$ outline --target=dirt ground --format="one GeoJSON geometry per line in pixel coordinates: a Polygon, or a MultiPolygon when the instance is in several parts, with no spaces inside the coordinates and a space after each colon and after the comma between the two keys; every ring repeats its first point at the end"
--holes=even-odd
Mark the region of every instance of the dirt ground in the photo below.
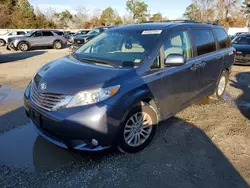
{"type": "Polygon", "coordinates": [[[59,50],[38,50],[25,53],[17,52],[9,52],[0,47],[0,168],[0,187],[154,187],[179,187],[187,188],[199,187],[224,188],[249,187],[250,179],[250,66],[233,66],[232,72],[224,101],[216,101],[205,99],[181,112],[174,117],[160,123],[155,139],[151,145],[142,152],[131,155],[123,155],[113,151],[108,151],[95,153],[73,152],[59,148],[49,143],[35,133],[24,114],[22,99],[24,89],[37,69],[42,65],[50,61],[68,54],[68,49],[59,50]]]}

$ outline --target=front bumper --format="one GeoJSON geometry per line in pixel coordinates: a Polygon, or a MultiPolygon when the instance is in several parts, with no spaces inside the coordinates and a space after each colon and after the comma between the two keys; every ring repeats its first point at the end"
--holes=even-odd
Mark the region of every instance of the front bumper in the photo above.
{"type": "Polygon", "coordinates": [[[241,55],[237,55],[235,59],[235,63],[233,64],[240,65],[250,65],[250,56],[249,55],[243,56],[241,55]]]}
{"type": "Polygon", "coordinates": [[[6,48],[8,50],[13,50],[11,49],[15,50],[19,50],[18,49],[14,44],[13,42],[9,42],[11,43],[7,43],[6,48]]]}
{"type": "Polygon", "coordinates": [[[54,112],[44,110],[39,107],[28,97],[24,95],[24,105],[26,114],[31,121],[40,135],[49,141],[61,147],[69,149],[81,150],[90,151],[97,151],[105,149],[117,145],[118,138],[120,126],[120,120],[116,120],[112,117],[113,109],[111,105],[102,104],[64,109],[59,110],[54,112]],[[93,145],[92,140],[94,139],[99,142],[97,145],[93,145]],[[39,121],[37,118],[37,113],[39,116],[39,121]]]}

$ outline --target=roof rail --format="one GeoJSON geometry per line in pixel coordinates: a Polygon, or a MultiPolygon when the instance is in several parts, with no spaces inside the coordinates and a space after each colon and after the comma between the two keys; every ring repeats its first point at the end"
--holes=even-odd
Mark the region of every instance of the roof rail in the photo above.
{"type": "Polygon", "coordinates": [[[181,20],[165,20],[162,22],[169,22],[184,23],[192,23],[203,24],[207,24],[218,25],[218,24],[217,20],[216,22],[208,22],[193,20],[183,20],[179,19],[181,20]]]}

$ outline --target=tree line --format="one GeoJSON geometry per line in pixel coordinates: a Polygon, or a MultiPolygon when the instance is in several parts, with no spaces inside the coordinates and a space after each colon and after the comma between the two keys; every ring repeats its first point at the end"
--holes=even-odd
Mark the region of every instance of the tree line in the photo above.
{"type": "Polygon", "coordinates": [[[185,12],[183,15],[184,18],[209,22],[215,22],[227,28],[232,27],[245,27],[245,26],[249,27],[249,22],[250,4],[250,0],[197,0],[193,0],[191,4],[187,7],[185,12]]]}
{"type": "MultiPolygon", "coordinates": [[[[161,22],[168,19],[159,12],[151,14],[148,5],[142,0],[127,0],[125,5],[127,10],[127,14],[122,16],[117,11],[111,7],[108,7],[102,11],[98,10],[91,13],[87,8],[83,7],[77,8],[74,14],[68,10],[66,10],[59,12],[50,8],[46,11],[42,13],[38,7],[33,7],[28,0],[0,0],[0,28],[91,28],[103,25],[115,25],[135,23],[141,23],[147,21],[161,22]]],[[[191,19],[209,22],[217,22],[225,27],[240,27],[249,26],[250,0],[193,0],[184,13],[179,19],[191,19]]]]}

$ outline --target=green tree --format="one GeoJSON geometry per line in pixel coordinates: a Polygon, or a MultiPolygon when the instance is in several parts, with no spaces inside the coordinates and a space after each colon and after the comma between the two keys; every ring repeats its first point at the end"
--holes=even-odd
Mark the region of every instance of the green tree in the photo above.
{"type": "Polygon", "coordinates": [[[68,10],[64,10],[66,11],[62,11],[61,13],[55,13],[54,16],[58,21],[57,21],[59,25],[59,27],[61,27],[65,28],[69,27],[69,24],[72,20],[73,22],[73,16],[68,10]]]}
{"type": "Polygon", "coordinates": [[[250,0],[244,0],[241,6],[242,11],[246,19],[246,26],[249,27],[249,23],[250,15],[249,17],[250,11],[250,0]]]}
{"type": "Polygon", "coordinates": [[[111,7],[109,7],[104,10],[102,12],[100,19],[101,23],[106,26],[109,25],[114,25],[116,21],[116,17],[115,12],[111,7]]]}
{"type": "Polygon", "coordinates": [[[119,25],[123,24],[123,22],[122,18],[118,15],[117,14],[115,21],[115,25],[119,25]]]}
{"type": "Polygon", "coordinates": [[[148,6],[145,2],[138,0],[128,0],[126,3],[127,10],[128,10],[132,13],[133,17],[134,20],[139,23],[144,22],[146,21],[148,16],[149,16],[148,11],[148,6]]]}
{"type": "Polygon", "coordinates": [[[164,19],[161,13],[155,13],[157,14],[153,14],[150,18],[150,21],[156,22],[160,22],[164,20],[164,19]]]}
{"type": "Polygon", "coordinates": [[[197,7],[195,3],[193,3],[189,5],[186,9],[185,13],[182,15],[185,17],[192,20],[201,20],[201,14],[202,14],[200,9],[197,7]]]}

